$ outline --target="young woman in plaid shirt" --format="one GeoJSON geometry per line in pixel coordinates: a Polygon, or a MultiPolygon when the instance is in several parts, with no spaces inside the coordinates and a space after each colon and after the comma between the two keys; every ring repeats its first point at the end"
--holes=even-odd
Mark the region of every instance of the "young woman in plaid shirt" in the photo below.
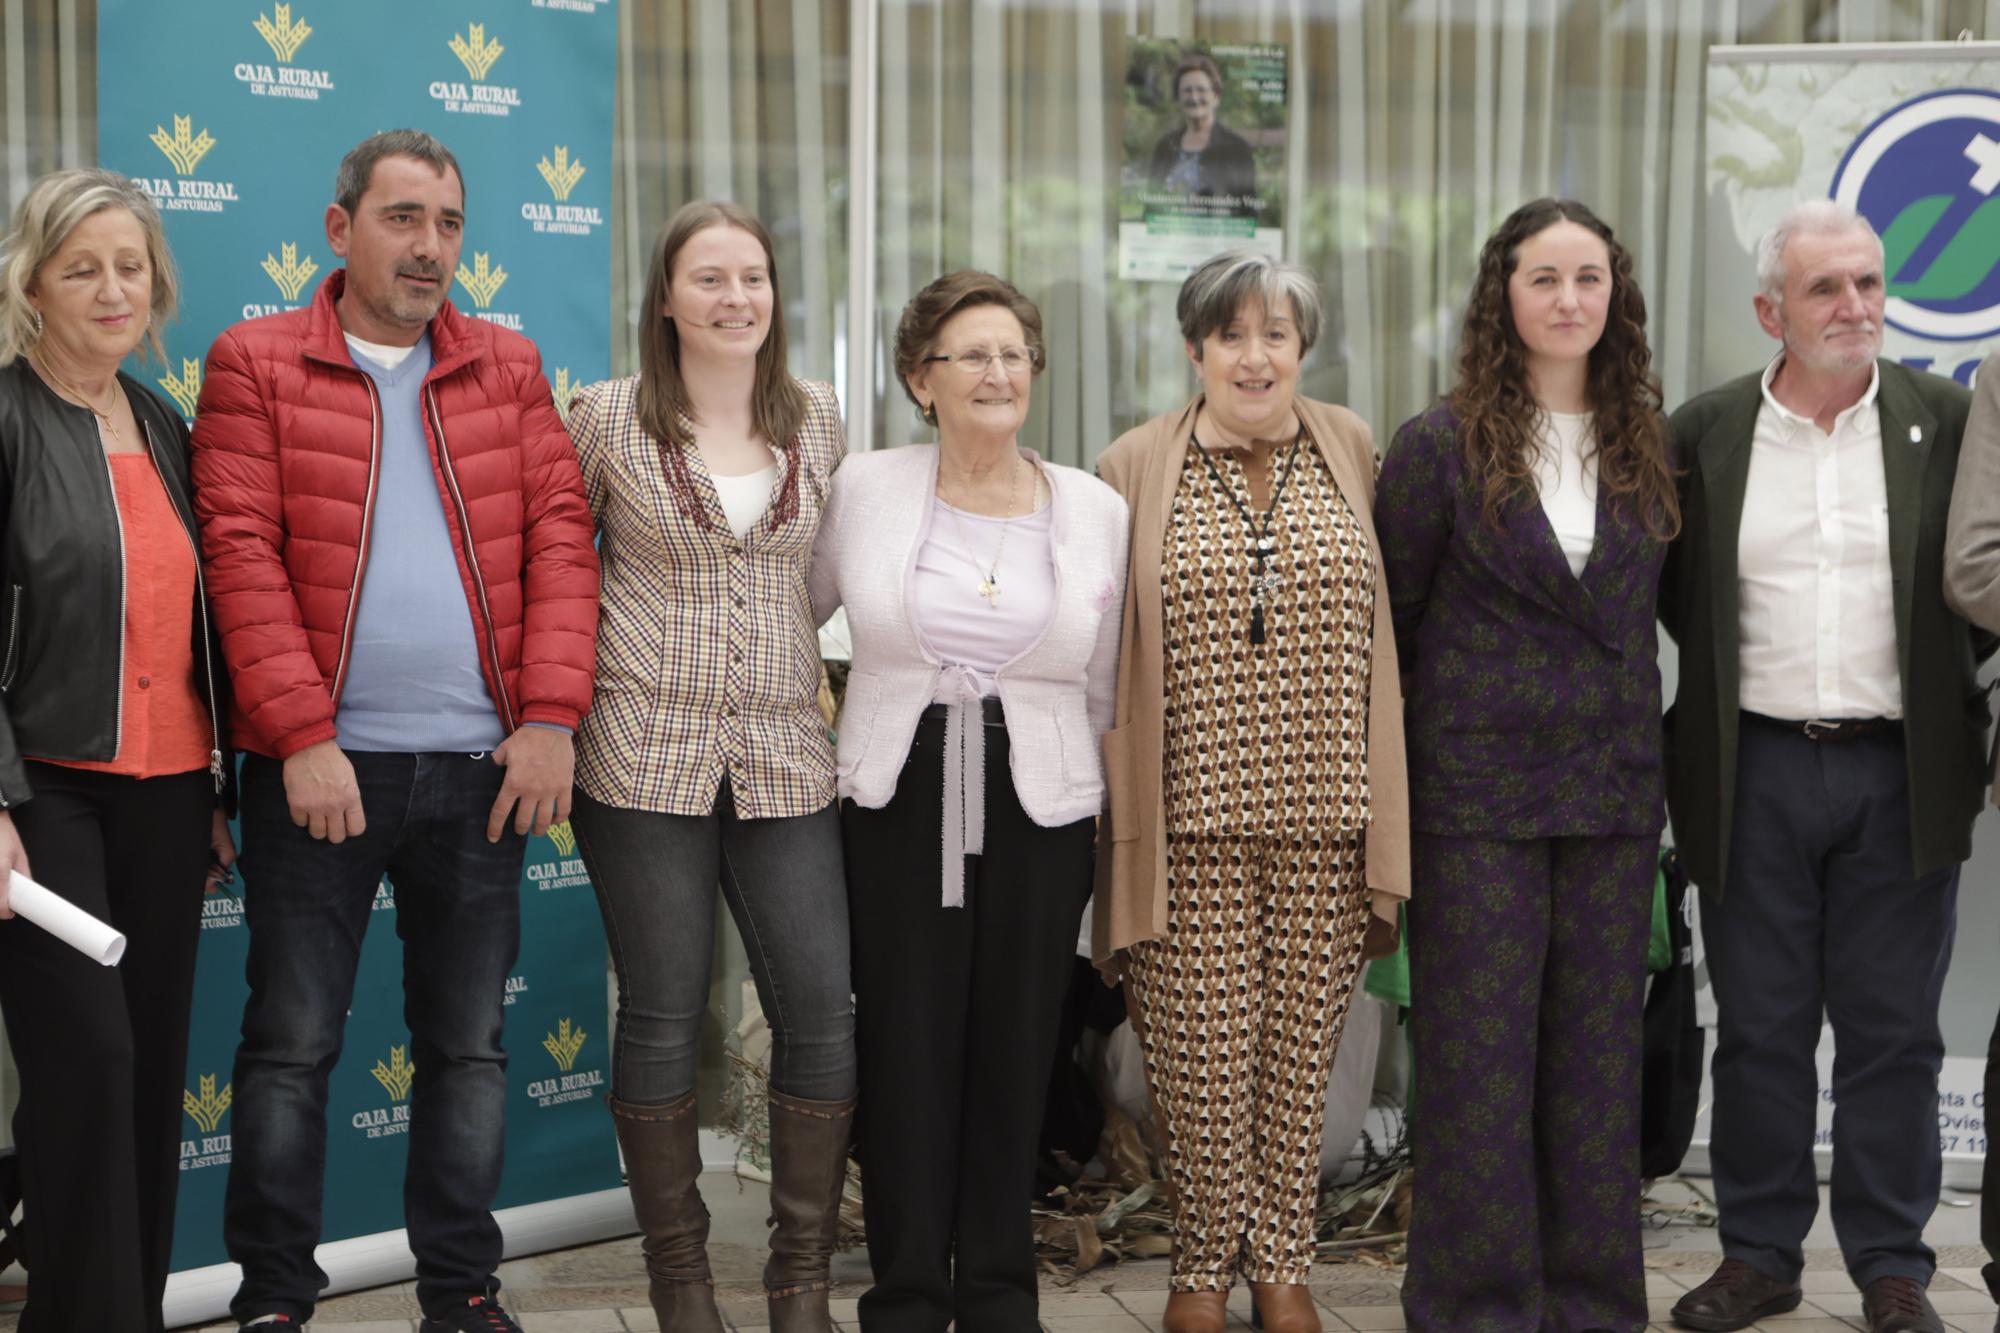
{"type": "Polygon", "coordinates": [[[744,940],[773,1039],[770,1100],[773,1234],[765,1276],[773,1330],[828,1333],[827,1280],[856,1087],[846,908],[831,739],[816,702],[822,675],[805,576],[830,478],[846,447],[831,387],[790,377],[775,260],[764,226],[730,203],[690,203],[669,220],[653,250],[638,377],[592,385],[575,396],[569,422],[601,535],[602,602],[594,706],[578,735],[574,829],[602,908],[620,987],[611,1097],[661,1327],[684,1333],[721,1333],[705,1249],[708,1218],[695,1185],[701,1166],[695,1112],[698,1023],[707,1003],[717,881],[744,940]]]}

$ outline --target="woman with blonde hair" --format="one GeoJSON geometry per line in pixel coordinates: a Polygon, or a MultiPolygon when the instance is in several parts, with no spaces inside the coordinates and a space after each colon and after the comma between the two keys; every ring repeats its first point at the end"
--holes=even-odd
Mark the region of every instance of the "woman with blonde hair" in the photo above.
{"type": "Polygon", "coordinates": [[[26,1215],[22,1261],[32,1274],[22,1330],[160,1330],[175,1211],[184,1069],[203,887],[235,861],[224,805],[230,765],[221,731],[228,682],[207,612],[190,480],[188,431],[176,411],[118,367],[134,351],[164,356],[159,330],[176,308],[177,280],[154,203],[126,177],[93,168],[45,176],[23,198],[0,254],[0,585],[5,591],[0,687],[0,1009],[20,1074],[20,1101],[14,1120],[26,1215]],[[126,935],[128,950],[117,967],[104,967],[8,911],[7,871],[28,876],[126,935]]]}
{"type": "Polygon", "coordinates": [[[638,376],[589,386],[575,396],[569,421],[601,539],[602,585],[594,701],[578,735],[574,830],[602,908],[620,987],[609,1106],[620,1136],[660,1326],[678,1333],[720,1333],[705,1243],[709,1219],[695,1184],[701,1169],[695,1087],[698,1028],[707,1001],[718,882],[744,942],[773,1041],[769,1082],[773,1231],[765,1278],[771,1327],[781,1333],[830,1333],[826,1291],[856,1092],[846,910],[831,738],[816,701],[822,676],[805,575],[831,478],[845,451],[840,414],[831,388],[789,374],[776,259],[764,225],[735,204],[696,202],[679,209],[658,236],[646,289],[638,376]]]}

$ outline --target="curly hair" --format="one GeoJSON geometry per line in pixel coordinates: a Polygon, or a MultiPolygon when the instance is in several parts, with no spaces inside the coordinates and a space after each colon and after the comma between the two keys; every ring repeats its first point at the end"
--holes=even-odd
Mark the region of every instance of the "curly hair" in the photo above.
{"type": "Polygon", "coordinates": [[[1659,387],[1645,334],[1646,309],[1629,254],[1607,224],[1577,200],[1542,198],[1519,207],[1484,244],[1463,325],[1457,384],[1447,399],[1457,420],[1468,466],[1483,488],[1483,518],[1496,525],[1504,508],[1533,501],[1537,494],[1533,473],[1542,407],[1532,394],[1525,346],[1513,320],[1509,286],[1523,243],[1556,223],[1569,220],[1603,239],[1610,257],[1612,287],[1605,330],[1589,353],[1586,384],[1596,443],[1597,478],[1617,511],[1642,523],[1649,534],[1664,541],[1679,533],[1680,516],[1659,387]]]}

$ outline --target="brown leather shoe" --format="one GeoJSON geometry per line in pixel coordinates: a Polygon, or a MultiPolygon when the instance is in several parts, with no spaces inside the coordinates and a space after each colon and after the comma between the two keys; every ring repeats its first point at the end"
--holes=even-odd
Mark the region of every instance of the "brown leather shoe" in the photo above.
{"type": "Polygon", "coordinates": [[[1225,1333],[1228,1324],[1227,1291],[1175,1291],[1170,1294],[1162,1320],[1163,1333],[1225,1333]]]}
{"type": "Polygon", "coordinates": [[[1863,1311],[1869,1333],[1943,1333],[1944,1326],[1928,1299],[1924,1285],[1907,1277],[1890,1276],[1875,1279],[1863,1291],[1863,1311]]]}
{"type": "Polygon", "coordinates": [[[1322,1333],[1322,1324],[1307,1287],[1302,1284],[1249,1283],[1258,1319],[1252,1322],[1266,1333],[1322,1333]]]}
{"type": "Polygon", "coordinates": [[[1798,1285],[1775,1282],[1744,1261],[1725,1258],[1708,1280],[1682,1297],[1673,1307],[1670,1315],[1677,1326],[1709,1333],[1729,1333],[1749,1327],[1762,1318],[1791,1311],[1801,1303],[1803,1293],[1798,1285]]]}

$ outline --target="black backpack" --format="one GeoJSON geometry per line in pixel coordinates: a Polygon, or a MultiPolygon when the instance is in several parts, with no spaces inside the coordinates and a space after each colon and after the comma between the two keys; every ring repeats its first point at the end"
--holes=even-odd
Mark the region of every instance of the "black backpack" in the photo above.
{"type": "Polygon", "coordinates": [[[1666,969],[1653,975],[1644,1010],[1641,1109],[1641,1177],[1651,1180],[1678,1172],[1692,1138],[1705,1066],[1705,1033],[1696,1020],[1696,975],[1693,961],[1689,895],[1694,892],[1671,848],[1661,858],[1672,960],[1666,969]]]}

